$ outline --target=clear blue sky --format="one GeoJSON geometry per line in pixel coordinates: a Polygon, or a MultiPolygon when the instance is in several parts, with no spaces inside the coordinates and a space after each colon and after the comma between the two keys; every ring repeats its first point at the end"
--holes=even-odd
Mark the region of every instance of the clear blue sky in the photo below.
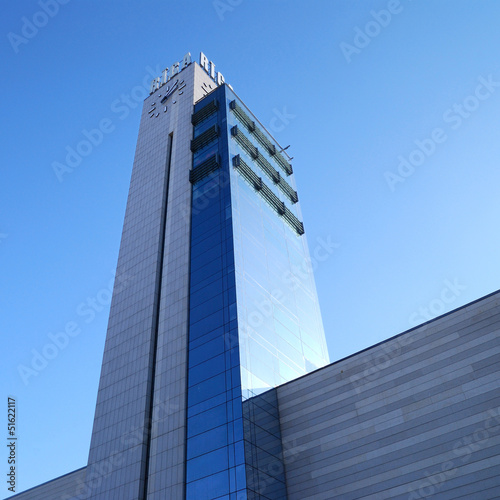
{"type": "Polygon", "coordinates": [[[86,465],[108,313],[107,288],[116,263],[139,122],[141,104],[119,115],[112,105],[143,82],[148,66],[163,69],[190,51],[196,59],[202,49],[264,124],[275,125],[277,140],[290,146],[310,248],[314,250],[320,237],[338,244],[329,258],[316,263],[316,279],[331,358],[337,360],[499,288],[500,84],[500,3],[496,0],[268,1],[68,1],[53,16],[45,19],[38,1],[10,2],[3,7],[0,50],[3,66],[1,218],[0,222],[2,370],[2,394],[16,396],[18,407],[18,491],[86,465]],[[51,165],[65,160],[67,146],[75,148],[85,134],[108,117],[114,129],[59,183],[51,165]],[[82,330],[24,385],[17,367],[31,366],[34,350],[41,351],[70,321],[82,330]],[[98,300],[94,318],[77,313],[88,298],[98,300]],[[24,18],[41,26],[29,31],[24,18]],[[288,118],[277,122],[277,111],[288,118]]]}

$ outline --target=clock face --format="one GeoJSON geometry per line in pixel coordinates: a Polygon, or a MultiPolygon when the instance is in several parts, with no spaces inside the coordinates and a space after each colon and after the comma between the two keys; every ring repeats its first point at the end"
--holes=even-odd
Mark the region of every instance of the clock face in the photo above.
{"type": "Polygon", "coordinates": [[[177,98],[183,94],[183,90],[186,85],[183,80],[177,80],[169,85],[165,87],[165,94],[159,94],[157,98],[159,100],[158,107],[156,101],[151,103],[151,108],[148,112],[149,116],[157,118],[160,114],[160,112],[166,113],[168,109],[167,102],[172,96],[171,104],[176,104],[177,100],[172,97],[177,91],[177,98]]]}
{"type": "Polygon", "coordinates": [[[201,84],[201,89],[204,93],[204,97],[205,96],[213,90],[212,84],[208,84],[205,82],[203,82],[202,86],[201,84]]]}

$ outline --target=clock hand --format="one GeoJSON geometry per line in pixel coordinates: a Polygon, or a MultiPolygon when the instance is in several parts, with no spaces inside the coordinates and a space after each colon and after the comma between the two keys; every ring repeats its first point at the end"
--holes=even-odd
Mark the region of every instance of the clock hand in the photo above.
{"type": "Polygon", "coordinates": [[[172,88],[168,89],[165,95],[161,100],[161,103],[165,102],[172,93],[177,89],[178,85],[178,80],[170,87],[172,88]]]}

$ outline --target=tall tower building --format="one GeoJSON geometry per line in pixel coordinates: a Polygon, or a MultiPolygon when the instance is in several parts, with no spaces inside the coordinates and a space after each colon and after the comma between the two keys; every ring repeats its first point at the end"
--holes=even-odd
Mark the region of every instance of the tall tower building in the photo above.
{"type": "Polygon", "coordinates": [[[273,388],[329,363],[312,270],[305,263],[310,260],[293,172],[288,156],[202,53],[198,65],[187,55],[152,82],[151,94],[144,102],[120,249],[101,374],[85,484],[87,498],[107,500],[170,499],[285,499],[286,495],[278,407],[273,388]]]}
{"type": "Polygon", "coordinates": [[[18,500],[293,500],[414,500],[423,499],[484,500],[497,498],[500,487],[500,290],[334,363],[329,364],[308,250],[290,159],[202,53],[199,64],[191,62],[189,53],[152,82],[151,93],[144,103],[122,237],[103,360],[88,465],[12,497],[18,500]]]}

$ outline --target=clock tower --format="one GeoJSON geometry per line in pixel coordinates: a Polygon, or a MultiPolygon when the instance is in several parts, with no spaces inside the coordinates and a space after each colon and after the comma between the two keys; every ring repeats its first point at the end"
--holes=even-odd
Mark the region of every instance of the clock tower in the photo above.
{"type": "Polygon", "coordinates": [[[127,277],[130,286],[115,289],[112,300],[85,484],[86,498],[109,500],[286,498],[278,409],[275,387],[329,363],[312,270],[302,265],[310,259],[292,166],[282,148],[202,54],[200,63],[177,63],[164,79],[153,79],[151,95],[144,101],[116,274],[127,277]]]}

